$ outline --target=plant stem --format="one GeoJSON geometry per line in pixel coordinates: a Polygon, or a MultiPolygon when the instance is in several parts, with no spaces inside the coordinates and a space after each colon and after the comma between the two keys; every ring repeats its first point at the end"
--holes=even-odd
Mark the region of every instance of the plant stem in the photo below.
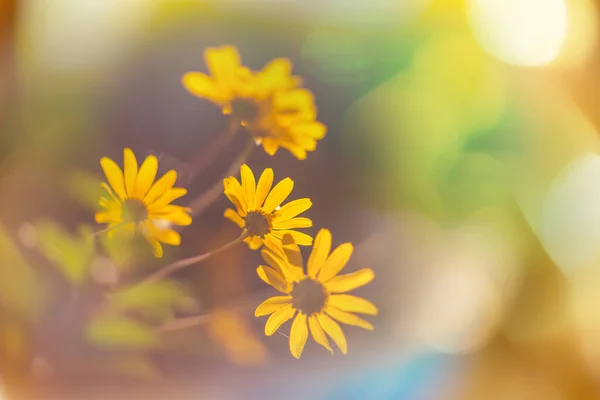
{"type": "MultiPolygon", "coordinates": [[[[223,185],[221,181],[218,181],[210,188],[195,199],[187,206],[191,208],[191,215],[196,216],[201,213],[218,199],[223,192],[223,185]]],[[[234,161],[226,172],[225,177],[235,175],[240,166],[248,159],[256,147],[255,143],[251,137],[246,147],[234,161]]]]}
{"type": "Polygon", "coordinates": [[[203,261],[232,247],[233,247],[243,241],[248,235],[245,229],[240,236],[236,239],[216,249],[209,252],[188,258],[182,259],[168,265],[157,271],[142,281],[142,284],[159,280],[183,268],[203,261]]]}
{"type": "Polygon", "coordinates": [[[218,136],[208,147],[204,149],[198,157],[193,160],[192,159],[182,172],[183,177],[182,183],[189,183],[191,182],[206,169],[211,166],[222,152],[233,139],[239,130],[240,125],[238,119],[231,118],[227,130],[218,136]]]}

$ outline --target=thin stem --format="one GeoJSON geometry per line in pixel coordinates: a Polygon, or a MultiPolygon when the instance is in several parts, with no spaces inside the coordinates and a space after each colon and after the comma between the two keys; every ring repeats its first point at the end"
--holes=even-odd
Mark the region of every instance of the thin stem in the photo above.
{"type": "Polygon", "coordinates": [[[166,266],[144,279],[143,283],[153,282],[162,279],[178,270],[203,261],[232,247],[233,247],[243,241],[248,235],[245,229],[238,238],[216,249],[209,252],[192,257],[179,260],[166,266]]]}
{"type": "Polygon", "coordinates": [[[254,308],[256,303],[269,296],[272,295],[272,290],[265,290],[250,296],[245,296],[230,303],[224,306],[218,306],[213,310],[201,315],[175,319],[166,323],[157,329],[160,332],[168,332],[181,330],[191,328],[202,325],[210,320],[211,317],[222,310],[236,311],[248,308],[254,308]]]}
{"type": "Polygon", "coordinates": [[[240,125],[238,120],[231,117],[227,130],[218,136],[208,147],[204,149],[198,157],[190,161],[188,165],[185,168],[182,174],[185,178],[183,178],[183,183],[188,183],[192,181],[205,170],[213,164],[218,157],[236,135],[239,130],[240,125]]]}
{"type": "MultiPolygon", "coordinates": [[[[223,185],[221,181],[217,181],[214,185],[191,202],[188,207],[191,207],[191,216],[196,216],[201,213],[218,199],[223,192],[223,185]]],[[[255,143],[251,137],[246,147],[234,161],[226,172],[225,177],[234,175],[239,168],[250,156],[256,147],[255,143]]]]}

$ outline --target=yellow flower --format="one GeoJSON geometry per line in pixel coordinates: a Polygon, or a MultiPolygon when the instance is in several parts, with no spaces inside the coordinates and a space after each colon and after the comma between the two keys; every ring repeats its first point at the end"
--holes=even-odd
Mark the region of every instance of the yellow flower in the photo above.
{"type": "Polygon", "coordinates": [[[282,180],[272,188],[273,180],[273,170],[269,168],[263,171],[257,184],[253,173],[249,167],[245,164],[240,167],[241,183],[233,176],[224,179],[224,193],[235,206],[237,210],[229,209],[225,210],[224,216],[245,230],[248,236],[244,241],[254,250],[258,249],[264,244],[275,251],[281,247],[281,240],[284,234],[289,233],[298,244],[306,246],[312,244],[312,237],[306,234],[292,229],[312,227],[312,221],[308,218],[297,216],[311,207],[313,203],[307,198],[294,200],[284,205],[280,206],[291,193],[294,183],[289,177],[282,180]]]}
{"type": "Polygon", "coordinates": [[[315,150],[317,141],[325,136],[326,126],[316,120],[317,114],[313,95],[308,89],[300,88],[301,78],[291,75],[291,62],[287,59],[275,59],[265,66],[262,71],[255,72],[241,65],[240,55],[234,46],[224,46],[219,48],[207,48],[204,54],[210,76],[199,72],[190,72],[185,74],[182,79],[183,86],[193,95],[208,99],[221,107],[224,114],[229,114],[248,130],[258,144],[262,144],[266,153],[273,156],[280,147],[287,149],[298,159],[305,159],[308,151],[315,150]]]}
{"type": "Polygon", "coordinates": [[[174,200],[185,195],[188,191],[183,188],[173,188],[177,175],[176,171],[170,170],[154,183],[158,166],[157,158],[152,155],[148,156],[138,169],[137,159],[131,149],[124,148],[124,167],[123,171],[111,158],[103,157],[100,162],[108,182],[100,184],[108,192],[109,197],[101,197],[99,203],[104,210],[95,214],[95,218],[98,223],[108,223],[109,235],[119,231],[131,236],[137,232],[142,234],[152,246],[154,255],[159,258],[163,255],[161,243],[177,246],[180,242],[180,235],[169,227],[173,225],[186,226],[192,223],[188,208],[170,204],[174,200]]]}
{"type": "Polygon", "coordinates": [[[271,315],[265,324],[265,334],[269,336],[276,332],[282,324],[296,316],[292,324],[289,340],[291,354],[296,358],[300,357],[308,337],[309,330],[315,342],[332,352],[327,336],[335,342],[343,354],[347,354],[347,342],[341,327],[336,321],[372,330],[373,325],[352,313],[359,313],[377,316],[378,310],[370,301],[345,293],[368,283],[375,277],[372,269],[363,269],[344,275],[337,275],[347,263],[353,251],[353,246],[349,243],[343,243],[330,253],[331,243],[331,233],[323,228],[316,236],[314,245],[307,264],[307,273],[304,273],[302,258],[298,248],[288,234],[284,238],[281,252],[276,254],[266,249],[262,251],[263,258],[270,266],[260,266],[257,270],[259,277],[285,295],[272,297],[260,304],[255,311],[255,316],[271,315]]]}

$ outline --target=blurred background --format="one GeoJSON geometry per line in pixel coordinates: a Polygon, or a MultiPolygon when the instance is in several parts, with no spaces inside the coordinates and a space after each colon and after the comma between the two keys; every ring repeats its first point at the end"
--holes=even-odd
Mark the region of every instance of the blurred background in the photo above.
{"type": "MultiPolygon", "coordinates": [[[[589,0],[0,0],[0,399],[230,399],[577,400],[600,398],[600,62],[599,3],[589,0]],[[93,242],[94,215],[102,173],[98,160],[106,155],[122,163],[122,147],[131,147],[137,155],[158,154],[161,169],[185,170],[228,124],[217,106],[190,96],[179,82],[185,71],[205,71],[203,49],[226,44],[238,46],[245,65],[258,70],[272,58],[288,57],[316,98],[320,120],[328,126],[328,135],[303,162],[282,151],[272,158],[259,151],[247,162],[255,171],[272,166],[277,180],[290,176],[296,183],[292,197],[311,197],[312,235],[324,226],[332,230],[334,245],[351,240],[357,249],[346,270],[373,267],[377,279],[355,293],[379,305],[374,332],[346,328],[350,352],[332,356],[310,340],[300,361],[290,356],[285,335],[263,336],[264,319],[253,318],[254,307],[272,293],[255,274],[261,256],[242,246],[182,272],[156,295],[126,305],[155,323],[175,317],[201,315],[203,321],[190,328],[152,332],[145,325],[93,319],[106,291],[142,276],[166,263],[121,248],[93,242]]],[[[166,249],[166,261],[196,255],[236,238],[237,228],[221,216],[228,203],[223,196],[182,231],[182,247],[166,249]]],[[[239,135],[212,167],[196,180],[182,183],[192,199],[217,181],[244,145],[245,135],[239,135]]]]}

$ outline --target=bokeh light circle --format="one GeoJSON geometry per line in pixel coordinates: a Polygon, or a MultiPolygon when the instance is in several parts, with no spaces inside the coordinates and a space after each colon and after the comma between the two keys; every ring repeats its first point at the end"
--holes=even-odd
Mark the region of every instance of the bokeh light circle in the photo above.
{"type": "Polygon", "coordinates": [[[467,0],[470,25],[479,44],[489,53],[501,60],[511,64],[522,66],[540,66],[552,62],[559,54],[566,36],[568,21],[567,5],[565,0],[467,0]]]}

